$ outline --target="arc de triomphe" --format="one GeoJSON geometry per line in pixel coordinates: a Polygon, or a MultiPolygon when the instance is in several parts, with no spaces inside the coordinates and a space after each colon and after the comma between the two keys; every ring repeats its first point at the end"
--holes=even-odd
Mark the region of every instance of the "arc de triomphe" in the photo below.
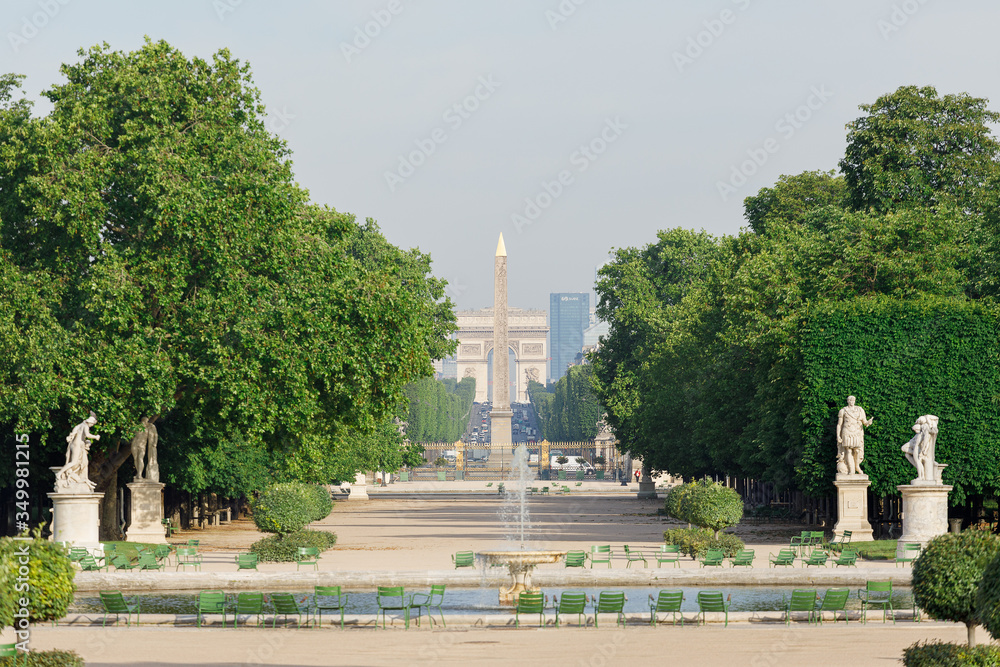
{"type": "MultiPolygon", "coordinates": [[[[548,352],[547,348],[548,320],[547,311],[508,308],[508,344],[515,356],[516,393],[512,395],[513,402],[528,403],[527,386],[529,380],[534,380],[544,385],[547,383],[547,368],[548,352]]],[[[458,330],[455,335],[458,341],[456,357],[458,379],[473,376],[476,380],[476,402],[484,402],[488,400],[489,355],[494,345],[493,340],[494,308],[477,310],[456,311],[458,330]]]]}

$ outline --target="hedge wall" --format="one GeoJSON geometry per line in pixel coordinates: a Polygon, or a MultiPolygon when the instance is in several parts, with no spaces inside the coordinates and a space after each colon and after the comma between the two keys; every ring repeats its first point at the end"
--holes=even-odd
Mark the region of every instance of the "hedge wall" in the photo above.
{"type": "Polygon", "coordinates": [[[838,412],[851,394],[875,422],[866,430],[864,472],[869,475],[875,495],[897,495],[896,485],[909,483],[917,474],[899,449],[914,435],[911,427],[921,414],[935,414],[940,420],[935,460],[945,464],[944,481],[955,486],[949,502],[962,505],[967,494],[996,493],[1000,488],[1000,309],[995,304],[931,297],[909,302],[874,296],[845,302],[820,304],[810,310],[801,329],[802,360],[801,413],[803,455],[796,467],[797,482],[805,492],[818,496],[833,493],[836,449],[835,430],[838,412]]]}

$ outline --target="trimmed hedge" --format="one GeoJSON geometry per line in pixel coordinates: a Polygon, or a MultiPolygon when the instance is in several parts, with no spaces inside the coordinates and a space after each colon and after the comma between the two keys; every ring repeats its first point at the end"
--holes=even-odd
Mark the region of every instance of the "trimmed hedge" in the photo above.
{"type": "Polygon", "coordinates": [[[985,568],[978,590],[976,600],[976,607],[979,619],[983,626],[995,640],[1000,640],[1000,555],[985,568]]]}
{"type": "Polygon", "coordinates": [[[29,622],[51,621],[64,617],[75,593],[75,571],[64,547],[40,537],[40,528],[32,532],[32,541],[15,541],[11,538],[0,538],[0,627],[11,627],[14,623],[14,615],[18,600],[23,597],[28,599],[29,622]],[[26,546],[28,552],[27,561],[29,594],[16,589],[20,568],[26,566],[19,561],[24,557],[20,554],[26,546]]]}
{"type": "Polygon", "coordinates": [[[736,525],[742,520],[744,506],[742,498],[735,490],[707,479],[673,487],[668,493],[664,508],[668,516],[705,528],[713,529],[717,538],[722,529],[736,525]]]}
{"type": "Polygon", "coordinates": [[[905,649],[903,655],[903,662],[906,667],[997,667],[1000,663],[1000,647],[984,645],[972,647],[953,643],[935,642],[928,642],[923,644],[917,643],[905,649]]]}
{"type": "Polygon", "coordinates": [[[296,482],[274,484],[263,492],[251,505],[254,523],[263,532],[286,534],[300,530],[310,523],[325,518],[332,509],[333,505],[329,494],[323,487],[296,482]]]}
{"type": "Polygon", "coordinates": [[[284,535],[278,534],[261,539],[250,546],[249,551],[258,555],[260,562],[292,562],[296,560],[298,547],[316,547],[322,552],[327,550],[336,544],[337,534],[327,531],[320,531],[304,529],[284,535]]]}
{"type": "Polygon", "coordinates": [[[16,666],[21,667],[85,667],[86,663],[82,657],[74,651],[54,650],[41,651],[33,650],[26,654],[19,652],[15,658],[8,657],[0,658],[0,667],[16,666]]]}
{"type": "Polygon", "coordinates": [[[701,528],[680,528],[664,531],[664,537],[665,543],[678,545],[681,552],[694,558],[705,555],[708,549],[722,549],[726,557],[734,557],[740,549],[746,548],[744,542],[734,535],[723,533],[716,538],[712,530],[701,528]]]}

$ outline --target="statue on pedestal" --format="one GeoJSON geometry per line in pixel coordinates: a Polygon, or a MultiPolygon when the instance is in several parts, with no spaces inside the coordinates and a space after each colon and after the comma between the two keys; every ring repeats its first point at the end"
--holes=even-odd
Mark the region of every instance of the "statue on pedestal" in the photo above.
{"type": "Polygon", "coordinates": [[[836,433],[838,449],[837,460],[837,473],[842,474],[864,474],[860,466],[864,458],[864,427],[872,425],[873,419],[868,418],[863,408],[854,404],[856,400],[854,396],[848,396],[847,401],[848,405],[841,409],[839,413],[836,433]]]}
{"type": "Polygon", "coordinates": [[[159,474],[156,448],[158,441],[158,433],[154,424],[150,422],[148,417],[143,417],[141,421],[142,429],[136,434],[131,442],[131,449],[137,474],[134,481],[146,480],[155,482],[159,482],[159,474]],[[148,467],[144,462],[148,452],[148,467]],[[146,478],[142,477],[144,469],[146,470],[146,478]]]}
{"type": "Polygon", "coordinates": [[[914,481],[920,480],[935,482],[941,481],[937,476],[937,464],[934,459],[939,418],[933,415],[922,415],[911,428],[917,434],[905,444],[901,448],[907,459],[917,469],[917,477],[914,481]]]}
{"type": "Polygon", "coordinates": [[[87,419],[74,427],[67,439],[66,464],[56,472],[56,492],[94,492],[95,484],[89,480],[89,464],[88,453],[91,440],[100,440],[100,436],[91,434],[89,429],[97,423],[96,415],[91,411],[87,419]]]}

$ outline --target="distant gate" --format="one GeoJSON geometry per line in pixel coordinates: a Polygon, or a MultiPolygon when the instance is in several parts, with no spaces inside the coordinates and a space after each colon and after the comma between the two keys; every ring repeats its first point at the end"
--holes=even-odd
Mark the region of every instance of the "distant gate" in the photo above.
{"type": "Polygon", "coordinates": [[[486,482],[507,480],[511,476],[516,447],[527,446],[529,455],[529,466],[534,478],[540,480],[579,479],[612,481],[612,472],[619,464],[618,453],[611,447],[601,447],[593,442],[574,442],[552,443],[543,441],[538,443],[437,443],[424,445],[424,457],[428,464],[409,471],[409,479],[422,481],[449,480],[481,481],[486,482]],[[565,477],[560,477],[560,471],[553,471],[550,466],[551,456],[565,456],[570,462],[579,457],[591,464],[597,470],[595,475],[581,477],[575,472],[564,472],[565,477]],[[599,456],[604,456],[604,463],[600,462],[599,456]]]}

